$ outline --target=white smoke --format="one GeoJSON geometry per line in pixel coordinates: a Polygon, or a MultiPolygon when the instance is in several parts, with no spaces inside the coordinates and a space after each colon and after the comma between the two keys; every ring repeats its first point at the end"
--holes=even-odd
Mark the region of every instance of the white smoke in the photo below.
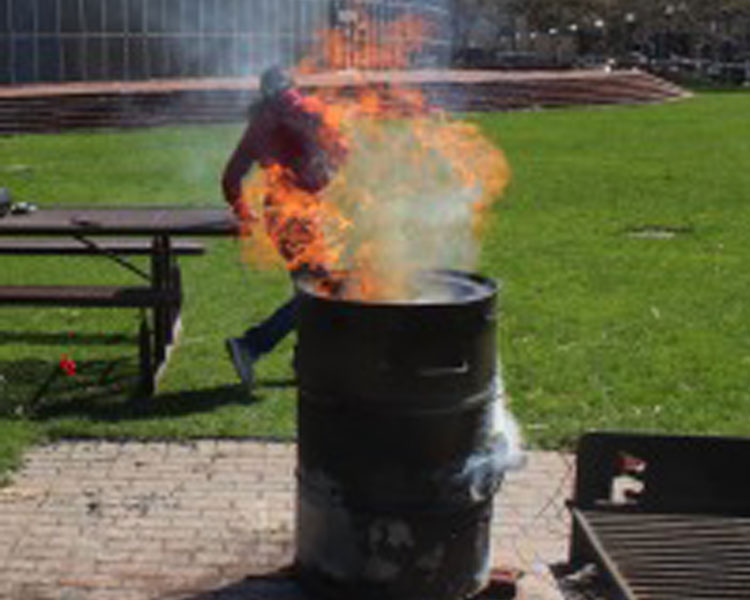
{"type": "MultiPolygon", "coordinates": [[[[433,149],[425,147],[411,128],[394,124],[374,133],[360,130],[355,132],[355,149],[344,173],[348,192],[359,196],[359,202],[349,207],[355,224],[356,238],[350,241],[356,245],[375,244],[382,259],[382,267],[389,270],[402,265],[410,269],[449,268],[471,268],[477,256],[476,240],[471,236],[472,205],[481,197],[481,187],[463,188],[445,157],[433,149]]],[[[345,204],[351,204],[355,197],[343,198],[345,204]]]]}
{"type": "Polygon", "coordinates": [[[502,176],[507,167],[501,153],[471,131],[456,130],[453,123],[440,116],[422,116],[411,120],[353,119],[347,123],[351,145],[351,154],[343,171],[325,195],[325,201],[334,203],[350,224],[344,231],[328,232],[334,242],[344,246],[341,268],[357,272],[366,272],[377,284],[379,299],[408,299],[408,284],[420,272],[438,269],[474,270],[480,252],[476,225],[479,208],[488,196],[499,193],[495,182],[484,177],[488,166],[502,176]],[[488,165],[470,164],[473,153],[484,151],[484,160],[494,151],[488,165]],[[454,145],[465,144],[467,156],[458,156],[454,145]],[[467,178],[466,172],[475,167],[478,171],[467,178]]]}
{"type": "Polygon", "coordinates": [[[495,388],[495,401],[493,405],[493,436],[499,436],[505,441],[504,452],[499,458],[502,462],[502,469],[521,469],[526,463],[526,455],[523,450],[523,438],[520,425],[508,408],[509,400],[504,383],[501,365],[498,361],[496,376],[494,384],[495,388]]]}

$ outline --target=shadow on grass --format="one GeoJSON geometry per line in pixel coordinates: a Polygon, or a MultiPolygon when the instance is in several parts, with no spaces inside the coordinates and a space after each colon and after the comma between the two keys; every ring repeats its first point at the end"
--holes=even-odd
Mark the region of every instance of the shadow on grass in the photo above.
{"type": "Polygon", "coordinates": [[[0,331],[0,344],[24,343],[28,345],[63,346],[114,346],[127,345],[132,346],[138,343],[137,336],[121,334],[117,335],[101,333],[94,334],[90,333],[82,334],[67,332],[32,332],[0,331]]]}
{"type": "Polygon", "coordinates": [[[274,389],[294,387],[298,384],[295,378],[289,377],[290,378],[266,379],[258,379],[256,384],[259,389],[267,388],[265,389],[274,389]]]}
{"type": "MultiPolygon", "coordinates": [[[[66,402],[77,398],[87,402],[110,398],[122,398],[137,380],[137,370],[131,357],[119,357],[106,359],[78,360],[70,362],[75,372],[68,374],[63,370],[61,363],[47,359],[26,358],[0,361],[0,417],[34,418],[50,402],[66,402]]],[[[121,334],[79,334],[72,332],[37,332],[0,330],[0,345],[12,346],[20,343],[26,346],[57,346],[62,348],[97,346],[133,346],[137,341],[135,337],[121,334]]],[[[67,353],[62,353],[60,359],[67,358],[67,353]]]]}
{"type": "Polygon", "coordinates": [[[137,367],[132,357],[118,357],[105,360],[74,361],[74,372],[66,373],[58,363],[37,359],[22,359],[15,361],[0,361],[0,385],[2,389],[0,396],[0,416],[23,417],[33,419],[40,418],[48,409],[71,403],[85,403],[90,406],[100,402],[111,402],[127,398],[138,379],[137,367]]]}
{"type": "Polygon", "coordinates": [[[55,377],[57,366],[53,367],[49,362],[36,359],[22,359],[17,361],[0,361],[0,417],[22,417],[28,414],[35,402],[55,377]]]}
{"type": "Polygon", "coordinates": [[[40,406],[34,413],[34,419],[40,420],[55,419],[63,417],[82,417],[101,422],[116,422],[124,420],[132,420],[176,417],[213,411],[220,406],[231,404],[248,404],[254,401],[241,386],[227,385],[210,388],[165,394],[152,397],[144,397],[134,391],[127,395],[116,398],[102,394],[96,397],[82,395],[63,401],[56,401],[40,406]]]}
{"type": "MultiPolygon", "coordinates": [[[[176,417],[211,412],[224,405],[246,405],[254,403],[258,398],[249,395],[241,384],[228,384],[203,389],[182,391],[147,397],[139,390],[139,369],[137,357],[132,354],[113,358],[75,361],[75,373],[67,374],[60,364],[53,361],[29,358],[0,361],[0,417],[25,419],[40,422],[69,417],[80,417],[88,420],[113,423],[118,421],[176,417]]],[[[65,333],[11,333],[0,330],[0,342],[19,341],[42,344],[119,345],[132,343],[128,336],[115,336],[102,334],[69,336],[65,333]]],[[[290,378],[271,378],[257,380],[258,393],[268,390],[295,386],[295,381],[290,378]]]]}
{"type": "MultiPolygon", "coordinates": [[[[16,361],[0,361],[0,416],[42,421],[66,417],[77,417],[106,422],[180,416],[212,411],[225,404],[250,404],[256,400],[240,385],[225,385],[202,389],[162,394],[146,398],[138,389],[138,367],[136,358],[129,356],[104,360],[77,361],[75,375],[68,375],[55,363],[34,359],[24,359],[16,361]]],[[[292,380],[279,379],[258,381],[259,389],[285,387],[295,384],[292,380]]]]}

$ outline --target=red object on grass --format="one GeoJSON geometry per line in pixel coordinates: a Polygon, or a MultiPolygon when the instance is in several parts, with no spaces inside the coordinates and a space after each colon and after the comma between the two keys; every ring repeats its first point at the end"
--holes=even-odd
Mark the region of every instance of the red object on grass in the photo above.
{"type": "Polygon", "coordinates": [[[76,373],[76,364],[74,360],[70,359],[67,355],[63,355],[59,363],[60,368],[69,376],[74,376],[76,373]]]}

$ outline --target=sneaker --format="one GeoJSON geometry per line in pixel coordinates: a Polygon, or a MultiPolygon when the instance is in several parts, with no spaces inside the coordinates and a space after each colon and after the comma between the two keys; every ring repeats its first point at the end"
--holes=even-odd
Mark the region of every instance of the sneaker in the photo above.
{"type": "Polygon", "coordinates": [[[254,381],[254,373],[253,368],[254,362],[258,359],[258,355],[251,350],[246,340],[242,338],[230,338],[225,341],[226,347],[236,371],[243,383],[248,389],[252,388],[254,381]]]}

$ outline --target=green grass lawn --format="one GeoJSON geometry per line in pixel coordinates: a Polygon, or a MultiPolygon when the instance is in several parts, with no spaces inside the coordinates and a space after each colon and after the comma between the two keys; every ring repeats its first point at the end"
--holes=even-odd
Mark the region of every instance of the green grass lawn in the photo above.
{"type": "MultiPolygon", "coordinates": [[[[750,434],[748,376],[750,365],[750,311],[747,307],[750,205],[750,94],[707,94],[669,105],[480,115],[471,117],[506,151],[514,173],[513,184],[491,215],[479,270],[503,281],[499,343],[512,406],[533,446],[567,449],[581,432],[591,428],[729,434],[750,434]],[[635,238],[627,232],[646,226],[677,230],[672,239],[635,238]]],[[[16,461],[20,451],[31,441],[63,437],[170,438],[249,435],[287,437],[294,434],[294,386],[290,383],[292,339],[260,365],[258,390],[251,399],[240,387],[223,350],[223,339],[270,311],[290,293],[284,272],[252,270],[242,264],[235,240],[210,240],[208,255],[181,260],[187,301],[183,310],[183,333],[157,397],[147,405],[128,403],[136,370],[138,313],[126,310],[3,308],[0,312],[0,472],[16,461]],[[80,372],[70,379],[56,365],[64,353],[76,360],[80,372]]],[[[240,124],[0,138],[0,186],[10,187],[16,198],[45,206],[67,204],[141,204],[220,205],[218,175],[242,128],[240,124]]],[[[1,257],[3,282],[127,281],[131,275],[97,259],[50,259],[1,257]]]]}
{"type": "Polygon", "coordinates": [[[748,372],[750,368],[750,309],[746,298],[750,285],[748,230],[750,223],[750,94],[714,94],[675,104],[647,107],[482,116],[478,120],[507,151],[516,174],[512,189],[498,209],[483,255],[482,270],[505,280],[500,340],[513,407],[531,440],[544,446],[568,445],[586,428],[750,435],[748,372]],[[683,231],[671,239],[645,239],[628,236],[628,230],[659,225],[683,231]]]}

